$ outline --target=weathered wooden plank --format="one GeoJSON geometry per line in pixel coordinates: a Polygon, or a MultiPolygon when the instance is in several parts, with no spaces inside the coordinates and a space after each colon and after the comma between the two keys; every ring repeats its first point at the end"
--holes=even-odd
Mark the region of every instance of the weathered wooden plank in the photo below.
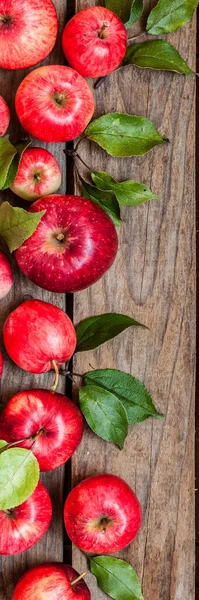
{"type": "MultiPolygon", "coordinates": [[[[39,543],[27,552],[13,557],[2,557],[1,564],[0,589],[0,600],[10,600],[14,585],[23,571],[38,563],[45,561],[58,561],[63,559],[63,521],[62,517],[63,501],[64,467],[41,476],[41,479],[49,490],[53,503],[53,519],[49,530],[39,543]]],[[[33,284],[20,273],[13,258],[13,267],[15,279],[14,290],[1,302],[0,311],[0,330],[2,331],[3,322],[10,311],[23,301],[26,295],[45,300],[54,304],[65,310],[65,299],[62,295],[54,294],[42,290],[33,284]]],[[[3,402],[9,399],[15,392],[32,387],[50,387],[53,374],[47,374],[34,376],[24,372],[18,368],[6,356],[5,369],[1,390],[3,402]]],[[[11,139],[20,139],[21,131],[14,110],[14,99],[17,87],[29,70],[11,72],[0,69],[0,91],[7,101],[12,113],[12,123],[10,129],[11,139]]],[[[59,19],[59,27],[60,33],[55,48],[45,62],[52,64],[63,63],[63,56],[61,48],[61,34],[66,18],[66,4],[58,0],[54,0],[59,19]]],[[[54,154],[63,172],[62,192],[66,191],[66,165],[63,144],[41,144],[54,154]]],[[[12,201],[14,195],[9,192],[4,192],[1,196],[2,200],[7,199],[12,201]]],[[[58,391],[64,392],[64,380],[60,379],[58,391]]],[[[20,205],[20,199],[15,198],[16,203],[20,205]]],[[[28,208],[29,204],[24,202],[23,207],[28,208]]],[[[36,139],[35,146],[41,145],[36,139]]]]}
{"type": "MultiPolygon", "coordinates": [[[[98,472],[111,472],[123,476],[138,495],[143,509],[143,526],[135,541],[119,555],[132,564],[141,580],[145,600],[194,600],[194,376],[195,354],[195,225],[194,191],[195,85],[194,77],[186,78],[173,74],[126,67],[121,71],[113,73],[96,92],[96,115],[115,110],[149,117],[164,135],[169,138],[170,143],[141,158],[120,160],[110,158],[94,144],[83,142],[80,147],[83,159],[95,170],[106,170],[118,180],[133,178],[150,185],[154,192],[161,194],[160,200],[132,209],[126,209],[121,212],[126,220],[119,231],[120,247],[115,264],[101,281],[85,291],[74,296],[74,321],[78,322],[87,316],[109,311],[123,312],[147,324],[150,331],[139,329],[131,330],[94,352],[81,353],[74,361],[74,371],[80,373],[89,370],[90,364],[95,368],[117,367],[140,378],[148,387],[158,408],[167,414],[164,421],[148,421],[130,430],[123,452],[102,441],[87,430],[81,445],[72,460],[73,485],[85,477],[98,472]]],[[[193,68],[195,67],[195,44],[196,36],[195,19],[169,38],[193,68]]],[[[80,572],[85,570],[85,557],[74,547],[73,560],[75,566],[80,572]]],[[[105,595],[96,588],[95,579],[91,576],[87,579],[95,599],[105,600],[105,595]]],[[[76,10],[93,4],[88,0],[77,0],[76,10]]],[[[146,2],[146,7],[152,6],[152,2],[146,2]]]]}

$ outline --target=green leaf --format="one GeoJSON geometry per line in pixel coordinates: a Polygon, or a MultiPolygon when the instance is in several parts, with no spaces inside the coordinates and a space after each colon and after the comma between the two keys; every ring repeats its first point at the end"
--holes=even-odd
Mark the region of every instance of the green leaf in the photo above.
{"type": "Polygon", "coordinates": [[[16,148],[10,143],[8,136],[7,136],[0,138],[0,189],[2,189],[5,183],[9,169],[10,165],[11,164],[13,159],[17,152],[16,148]]]}
{"type": "Polygon", "coordinates": [[[113,191],[115,195],[120,206],[136,206],[146,201],[159,198],[159,196],[152,193],[150,189],[145,185],[140,183],[133,180],[125,181],[119,183],[113,179],[110,175],[105,172],[95,172],[91,175],[93,181],[97,187],[101,190],[113,191]]]}
{"type": "Polygon", "coordinates": [[[2,440],[0,440],[0,448],[4,448],[3,447],[8,445],[8,443],[6,441],[2,440]]]}
{"type": "Polygon", "coordinates": [[[31,138],[29,138],[29,139],[23,142],[16,144],[16,150],[17,152],[14,157],[10,165],[9,170],[8,170],[6,179],[2,188],[2,190],[4,190],[8,188],[12,185],[17,174],[21,158],[25,149],[29,146],[31,142],[31,138]]]}
{"type": "Polygon", "coordinates": [[[165,143],[165,140],[156,129],[152,122],[145,118],[126,114],[116,113],[107,113],[89,124],[84,133],[89,139],[96,142],[112,156],[117,157],[125,157],[135,155],[141,155],[149,151],[156,145],[165,143]]]}
{"type": "Polygon", "coordinates": [[[79,400],[80,408],[90,428],[99,436],[106,441],[115,443],[117,445],[122,449],[128,432],[128,423],[125,409],[121,401],[115,395],[100,387],[94,385],[90,385],[80,389],[79,396],[79,400]]]}
{"type": "Polygon", "coordinates": [[[104,314],[95,316],[87,318],[80,322],[76,328],[77,342],[76,351],[79,352],[93,349],[118,335],[127,328],[133,326],[140,326],[144,327],[146,326],[136,321],[130,317],[126,315],[114,313],[106,313],[104,314]]]}
{"type": "Polygon", "coordinates": [[[22,245],[24,241],[28,239],[34,232],[40,221],[42,217],[45,213],[45,211],[34,213],[30,213],[23,209],[18,207],[12,207],[8,202],[4,202],[0,207],[0,237],[8,247],[11,253],[12,252],[22,245]]]}
{"type": "Polygon", "coordinates": [[[114,194],[109,192],[103,192],[95,187],[82,180],[83,185],[82,188],[82,195],[87,198],[94,202],[98,205],[109,215],[113,222],[116,226],[120,225],[121,220],[120,217],[120,210],[118,202],[114,194]]]}
{"type": "Polygon", "coordinates": [[[136,574],[132,567],[124,561],[110,556],[98,556],[90,558],[90,569],[92,573],[97,579],[98,586],[108,595],[115,600],[144,600],[140,584],[136,574]]]}
{"type": "Polygon", "coordinates": [[[106,8],[107,8],[119,16],[121,20],[125,23],[128,21],[131,12],[132,4],[132,0],[105,0],[105,4],[106,8]]]}
{"type": "Polygon", "coordinates": [[[134,44],[128,48],[124,60],[124,65],[133,64],[142,68],[149,68],[159,70],[165,70],[179,72],[177,73],[188,75],[194,74],[186,62],[180,55],[176,49],[168,42],[162,39],[157,39],[157,40],[134,44]]]}
{"type": "Polygon", "coordinates": [[[131,10],[128,21],[125,24],[126,29],[127,29],[133,25],[141,16],[143,12],[144,7],[144,3],[143,0],[133,0],[131,8],[131,10]]]}
{"type": "Polygon", "coordinates": [[[109,369],[102,370],[96,370],[88,372],[84,375],[84,382],[87,386],[92,385],[101,386],[108,391],[114,394],[117,398],[121,400],[125,408],[127,416],[128,423],[134,425],[139,423],[150,417],[161,418],[164,416],[157,412],[157,411],[150,395],[147,389],[139,380],[132,376],[119,370],[109,369]]]}
{"type": "Polygon", "coordinates": [[[198,0],[159,0],[158,4],[153,9],[150,14],[148,18],[146,30],[151,34],[155,35],[159,35],[173,32],[175,31],[190,21],[198,4],[198,0]]]}
{"type": "Polygon", "coordinates": [[[33,492],[37,485],[39,478],[39,466],[36,458],[31,451],[23,448],[11,448],[0,454],[0,510],[10,509],[23,503],[33,492]]]}

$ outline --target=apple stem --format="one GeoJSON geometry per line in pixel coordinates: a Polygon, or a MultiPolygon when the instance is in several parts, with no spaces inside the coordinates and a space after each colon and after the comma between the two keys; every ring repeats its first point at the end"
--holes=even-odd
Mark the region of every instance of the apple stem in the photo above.
{"type": "Polygon", "coordinates": [[[98,32],[98,37],[101,39],[103,39],[107,36],[105,35],[104,35],[106,31],[109,26],[109,23],[105,21],[102,27],[98,32]]]}
{"type": "Polygon", "coordinates": [[[57,365],[55,361],[56,360],[52,360],[51,362],[54,370],[55,372],[55,378],[53,386],[51,387],[51,391],[56,391],[58,384],[59,374],[59,370],[57,365]]]}
{"type": "Polygon", "coordinates": [[[64,238],[64,234],[63,233],[59,233],[56,237],[57,240],[61,242],[64,238]]]}
{"type": "Polygon", "coordinates": [[[8,443],[0,449],[0,454],[11,448],[17,446],[15,445],[19,444],[23,443],[27,441],[31,441],[33,442],[31,448],[32,448],[40,435],[41,435],[42,431],[43,430],[39,430],[37,434],[35,436],[31,436],[24,438],[23,439],[14,441],[15,442],[8,443]]]}
{"type": "Polygon", "coordinates": [[[74,580],[73,579],[70,583],[72,584],[70,585],[74,585],[76,584],[89,573],[87,572],[85,572],[83,573],[74,580]]]}

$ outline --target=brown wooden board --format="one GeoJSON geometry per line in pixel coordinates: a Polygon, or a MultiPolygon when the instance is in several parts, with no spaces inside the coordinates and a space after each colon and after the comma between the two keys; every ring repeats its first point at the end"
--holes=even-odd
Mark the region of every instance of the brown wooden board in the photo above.
{"type": "MultiPolygon", "coordinates": [[[[114,110],[148,116],[171,142],[164,147],[157,148],[144,157],[123,160],[110,158],[94,144],[83,142],[79,149],[84,160],[97,170],[106,170],[118,179],[134,178],[148,184],[161,198],[139,208],[123,210],[124,223],[120,229],[120,247],[116,261],[106,277],[90,289],[74,297],[74,323],[88,316],[108,311],[116,311],[128,314],[148,325],[150,330],[131,330],[94,352],[77,355],[74,366],[74,372],[85,372],[91,366],[101,368],[110,367],[119,368],[140,378],[148,387],[158,408],[167,414],[164,422],[151,420],[131,429],[123,452],[102,441],[87,429],[79,450],[72,460],[73,485],[85,477],[98,472],[112,472],[125,478],[139,497],[143,511],[143,528],[132,545],[119,555],[132,564],[142,581],[145,600],[194,600],[194,477],[193,466],[194,412],[195,312],[195,286],[194,173],[195,83],[193,77],[185,78],[179,75],[140,70],[132,67],[125,67],[124,71],[112,74],[96,92],[97,115],[114,110]]],[[[64,475],[63,468],[42,477],[54,501],[53,521],[48,533],[31,551],[11,558],[3,557],[1,563],[0,600],[10,600],[15,582],[24,570],[36,563],[49,560],[63,560],[63,523],[62,516],[64,475]]],[[[13,262],[15,277],[15,288],[0,305],[0,321],[1,329],[7,314],[23,300],[26,294],[47,300],[63,308],[66,301],[60,296],[42,291],[20,275],[13,262]]],[[[30,387],[49,387],[52,375],[32,376],[21,371],[6,358],[6,368],[1,388],[2,398],[4,402],[16,391],[30,387]]],[[[169,38],[193,68],[195,53],[195,19],[169,38]]],[[[9,72],[0,70],[0,91],[12,109],[16,89],[27,71],[9,72]]],[[[65,191],[66,168],[62,145],[47,146],[55,155],[63,169],[63,191],[65,191]]],[[[73,565],[80,571],[86,566],[83,556],[75,547],[73,553],[73,565]]],[[[93,600],[103,600],[106,596],[96,588],[94,577],[88,576],[93,600]]],[[[63,61],[59,37],[58,44],[46,62],[59,63],[63,61]]],[[[66,2],[54,0],[59,14],[61,33],[66,13],[66,2]]],[[[16,115],[9,132],[17,139],[21,131],[15,129],[16,115]]],[[[94,3],[90,1],[78,0],[76,10],[94,3]]],[[[3,193],[2,199],[14,199],[10,193],[3,193]]],[[[139,23],[131,31],[136,34],[140,29],[139,23]]],[[[60,380],[59,391],[64,391],[64,383],[60,380]]],[[[145,0],[146,10],[153,3],[145,0]]]]}
{"type": "MultiPolygon", "coordinates": [[[[195,79],[175,74],[138,69],[130,66],[109,76],[96,92],[96,116],[112,110],[142,115],[151,119],[163,135],[169,139],[169,143],[142,157],[121,160],[111,158],[95,144],[84,141],[79,147],[79,152],[86,163],[93,169],[107,171],[118,180],[135,179],[149,185],[154,192],[161,195],[160,199],[133,209],[123,209],[122,214],[125,221],[119,231],[120,246],[115,263],[103,279],[87,290],[74,296],[74,318],[75,324],[85,317],[110,311],[127,314],[147,325],[150,330],[132,329],[93,352],[81,353],[75,357],[74,372],[83,373],[92,368],[119,368],[136,376],[147,385],[159,410],[167,414],[164,421],[149,420],[131,429],[123,451],[101,440],[87,429],[79,449],[72,459],[72,480],[74,485],[87,476],[101,472],[111,472],[123,477],[133,488],[141,502],[143,513],[142,529],[134,542],[118,555],[131,563],[141,580],[145,600],[193,600],[194,596],[194,379],[195,353],[195,215],[194,192],[195,116],[195,79]]],[[[191,23],[170,36],[170,40],[194,70],[195,61],[196,27],[194,18],[191,23]]],[[[78,571],[84,571],[86,560],[81,552],[73,547],[73,562],[78,571]]],[[[106,595],[97,589],[94,577],[90,575],[88,581],[94,600],[105,600],[106,595]]],[[[76,11],[94,3],[88,0],[76,0],[76,11]]],[[[157,3],[145,1],[146,10],[157,3]]],[[[140,26],[135,25],[132,34],[139,32],[140,26]]],[[[74,394],[78,390],[74,384],[74,394]]]]}
{"type": "MultiPolygon", "coordinates": [[[[49,530],[39,543],[25,553],[11,557],[2,557],[1,562],[0,589],[0,600],[11,600],[13,589],[21,573],[35,564],[47,561],[63,560],[63,522],[62,518],[63,500],[64,468],[40,476],[49,491],[53,502],[53,519],[49,530]]],[[[9,312],[22,302],[26,295],[45,300],[54,304],[65,310],[65,300],[63,296],[42,290],[27,279],[19,272],[13,258],[13,265],[15,282],[14,287],[7,297],[0,304],[0,331],[9,312]]],[[[22,389],[33,387],[49,388],[53,379],[53,374],[33,375],[24,372],[15,366],[5,354],[5,370],[1,387],[1,398],[3,402],[7,401],[13,394],[22,389]]],[[[0,92],[7,101],[12,113],[12,121],[9,130],[11,140],[19,140],[22,133],[19,126],[14,109],[14,99],[17,87],[29,70],[12,72],[0,69],[0,92]]],[[[63,172],[62,192],[66,191],[66,164],[63,144],[42,144],[55,155],[63,172]]],[[[57,44],[45,63],[57,64],[63,62],[63,56],[61,48],[61,36],[59,35],[57,44]]],[[[53,0],[58,13],[61,34],[66,18],[66,4],[59,0],[53,0]]],[[[12,201],[14,197],[9,191],[1,194],[1,199],[12,201]]],[[[58,392],[64,392],[64,380],[60,377],[58,392]]],[[[15,197],[15,204],[20,204],[20,199],[15,197]]],[[[23,207],[28,209],[30,205],[24,202],[23,207]]],[[[34,146],[42,145],[35,141],[34,146]]]]}

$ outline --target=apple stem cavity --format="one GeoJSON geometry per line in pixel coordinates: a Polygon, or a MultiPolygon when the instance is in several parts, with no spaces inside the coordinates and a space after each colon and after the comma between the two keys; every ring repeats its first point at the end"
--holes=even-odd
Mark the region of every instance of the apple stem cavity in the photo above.
{"type": "Polygon", "coordinates": [[[101,39],[105,39],[107,37],[108,33],[107,28],[108,30],[109,25],[108,22],[105,21],[102,27],[98,32],[98,37],[101,39]]]}
{"type": "Polygon", "coordinates": [[[55,378],[53,386],[51,387],[51,391],[55,392],[58,386],[59,374],[59,370],[57,364],[55,360],[53,360],[51,361],[55,374],[55,378]]]}
{"type": "Polygon", "coordinates": [[[76,584],[85,577],[88,573],[89,572],[83,572],[82,574],[75,579],[70,582],[72,586],[76,584]]]}

